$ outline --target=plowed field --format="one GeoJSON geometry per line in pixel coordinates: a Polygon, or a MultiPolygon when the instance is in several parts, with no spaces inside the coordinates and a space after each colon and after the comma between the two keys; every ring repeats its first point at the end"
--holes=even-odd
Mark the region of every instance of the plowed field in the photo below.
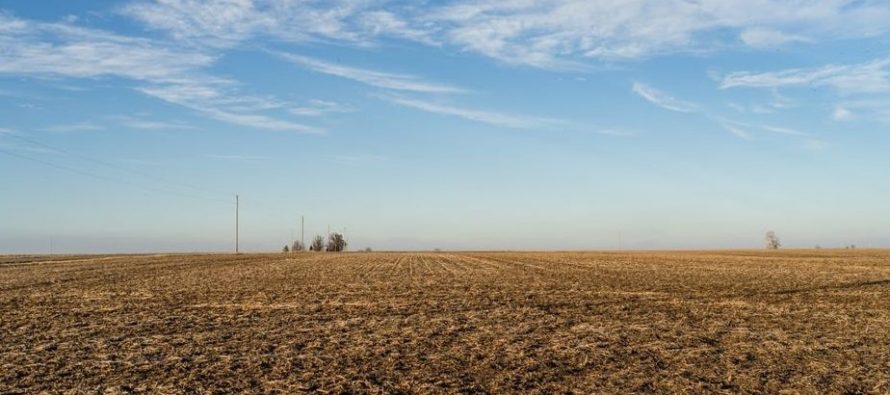
{"type": "Polygon", "coordinates": [[[608,253],[306,253],[302,254],[0,257],[0,393],[366,393],[778,393],[890,393],[890,252],[873,250],[845,251],[772,251],[608,253]]]}

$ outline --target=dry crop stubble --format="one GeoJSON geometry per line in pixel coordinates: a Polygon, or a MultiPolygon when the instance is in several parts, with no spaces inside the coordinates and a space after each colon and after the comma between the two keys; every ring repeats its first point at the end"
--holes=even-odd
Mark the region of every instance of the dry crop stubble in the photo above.
{"type": "Polygon", "coordinates": [[[504,393],[678,393],[771,393],[785,390],[803,393],[890,393],[890,250],[814,251],[723,251],[619,253],[568,252],[552,253],[299,253],[293,254],[0,257],[0,393],[195,393],[199,392],[504,393]]]}

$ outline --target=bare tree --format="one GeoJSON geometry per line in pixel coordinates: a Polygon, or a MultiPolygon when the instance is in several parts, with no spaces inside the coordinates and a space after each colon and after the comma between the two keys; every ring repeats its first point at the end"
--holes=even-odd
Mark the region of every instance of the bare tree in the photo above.
{"type": "Polygon", "coordinates": [[[341,252],[345,250],[347,244],[342,234],[334,232],[336,233],[331,233],[329,237],[327,242],[326,251],[331,252],[341,252]]]}
{"type": "Polygon", "coordinates": [[[314,237],[310,246],[310,251],[323,251],[324,249],[324,239],[322,236],[318,235],[314,237]]]}
{"type": "Polygon", "coordinates": [[[292,252],[302,252],[305,248],[303,244],[300,240],[297,240],[293,242],[291,249],[292,252]]]}
{"type": "Polygon", "coordinates": [[[780,240],[774,231],[768,231],[766,234],[767,249],[771,249],[773,250],[778,249],[782,246],[780,240]]]}

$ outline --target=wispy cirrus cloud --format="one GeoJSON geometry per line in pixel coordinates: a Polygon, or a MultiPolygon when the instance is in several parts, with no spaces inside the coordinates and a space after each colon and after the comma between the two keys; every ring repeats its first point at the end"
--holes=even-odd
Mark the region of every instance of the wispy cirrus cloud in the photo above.
{"type": "MultiPolygon", "coordinates": [[[[457,94],[469,92],[459,87],[428,81],[412,75],[383,72],[336,64],[303,56],[278,52],[277,55],[289,61],[317,72],[352,80],[371,86],[394,92],[408,92],[420,94],[457,94]]],[[[550,118],[523,116],[468,108],[452,105],[447,105],[421,99],[404,97],[396,94],[373,95],[373,96],[398,105],[430,113],[453,116],[473,121],[501,127],[530,129],[535,128],[544,128],[568,124],[564,121],[550,118]]],[[[319,115],[325,111],[338,111],[340,107],[321,101],[316,101],[311,108],[291,108],[291,112],[298,115],[319,115]]]]}
{"type": "Polygon", "coordinates": [[[287,111],[295,115],[312,117],[336,113],[346,113],[355,111],[352,107],[346,106],[336,102],[314,99],[303,105],[288,108],[287,111]]]}
{"type": "Polygon", "coordinates": [[[763,88],[802,87],[830,87],[844,94],[886,92],[890,91],[890,59],[885,58],[859,64],[845,65],[829,65],[813,68],[799,68],[768,72],[754,72],[746,71],[729,73],[720,80],[720,87],[724,89],[740,87],[763,88]]]}
{"type": "MultiPolygon", "coordinates": [[[[635,82],[632,87],[633,92],[650,102],[660,107],[673,111],[687,113],[693,113],[719,125],[726,131],[738,138],[749,141],[755,140],[753,130],[757,130],[797,137],[808,137],[812,135],[791,128],[768,125],[753,125],[724,118],[715,114],[696,104],[679,100],[664,92],[657,90],[639,82],[635,82]]],[[[731,107],[742,112],[749,110],[745,107],[730,102],[731,107]]]]}
{"type": "Polygon", "coordinates": [[[265,17],[262,11],[256,8],[252,1],[224,0],[204,0],[166,1],[153,1],[133,2],[120,7],[120,12],[144,23],[151,28],[165,31],[178,40],[199,42],[205,45],[221,47],[235,44],[261,30],[272,28],[275,22],[272,18],[265,17]]]}
{"type": "MultiPolygon", "coordinates": [[[[159,0],[130,2],[120,8],[120,12],[143,23],[153,29],[166,32],[176,39],[200,45],[219,47],[231,47],[256,36],[265,36],[295,42],[330,40],[353,43],[363,45],[368,43],[368,31],[361,28],[358,19],[363,15],[376,9],[381,3],[361,0],[333,0],[320,2],[296,0],[159,0]]],[[[405,30],[409,28],[390,22],[384,25],[394,30],[405,30]]]]}
{"type": "Polygon", "coordinates": [[[467,91],[454,86],[427,81],[412,75],[383,72],[332,63],[308,57],[286,53],[276,52],[278,56],[295,64],[316,72],[352,80],[371,86],[392,90],[422,93],[463,93],[467,91]]]}
{"type": "Polygon", "coordinates": [[[331,41],[361,46],[374,45],[381,37],[401,39],[437,46],[447,46],[474,53],[506,63],[545,68],[573,68],[587,60],[606,61],[643,58],[667,53],[709,51],[741,44],[758,49],[803,43],[808,44],[847,38],[873,37],[890,31],[890,6],[879,2],[842,0],[808,3],[804,8],[796,0],[706,0],[695,2],[680,0],[649,1],[641,0],[459,0],[421,6],[398,1],[334,0],[323,2],[310,2],[299,0],[141,0],[123,6],[121,12],[180,41],[218,47],[232,46],[255,37],[272,37],[290,42],[331,41]],[[716,41],[710,33],[729,32],[716,41]]]}
{"type": "Polygon", "coordinates": [[[738,32],[742,43],[758,48],[811,40],[831,40],[840,37],[856,37],[873,36],[887,31],[890,26],[890,6],[869,2],[834,1],[809,4],[802,8],[798,2],[783,0],[728,1],[724,0],[684,1],[604,0],[516,1],[485,0],[452,2],[426,20],[434,20],[452,44],[506,62],[546,67],[564,59],[592,58],[601,60],[641,58],[665,53],[707,50],[726,45],[703,39],[704,34],[719,31],[738,32]],[[753,10],[770,10],[758,13],[753,10]]]}
{"type": "MultiPolygon", "coordinates": [[[[278,117],[263,113],[266,109],[259,103],[268,103],[270,99],[240,94],[235,81],[209,76],[202,70],[215,62],[216,57],[203,51],[140,38],[129,37],[101,30],[86,28],[66,23],[39,22],[20,19],[0,14],[0,52],[5,53],[0,59],[0,74],[48,76],[74,78],[121,78],[137,82],[136,90],[167,102],[188,107],[210,118],[245,127],[313,133],[321,133],[319,129],[278,117]]],[[[96,130],[82,125],[59,125],[55,131],[96,130]]],[[[144,124],[140,126],[161,126],[144,124]]]]}
{"type": "Polygon", "coordinates": [[[832,111],[831,118],[836,121],[849,121],[865,119],[870,120],[874,120],[883,123],[890,123],[890,98],[883,96],[879,97],[862,98],[850,100],[842,100],[837,103],[832,111]]]}
{"type": "MultiPolygon", "coordinates": [[[[726,131],[738,138],[749,141],[754,140],[753,135],[749,130],[751,126],[743,123],[734,121],[718,116],[712,114],[706,109],[694,103],[688,102],[678,99],[667,93],[661,91],[639,82],[632,83],[632,91],[639,96],[651,103],[662,108],[672,111],[684,113],[692,113],[705,119],[718,124],[726,131]]],[[[748,108],[731,102],[729,106],[740,112],[747,112],[748,108]]]]}
{"type": "Polygon", "coordinates": [[[735,136],[740,138],[744,140],[750,140],[748,141],[754,140],[750,132],[738,126],[724,123],[723,128],[735,136]]]}
{"type": "Polygon", "coordinates": [[[798,68],[767,72],[737,72],[726,75],[721,82],[721,89],[740,87],[765,88],[775,89],[779,87],[794,88],[810,87],[808,88],[827,87],[837,95],[835,105],[826,110],[826,117],[836,121],[868,120],[882,122],[890,122],[890,102],[887,98],[890,91],[890,58],[883,58],[857,64],[839,65],[828,65],[810,68],[798,68]]]}
{"type": "Polygon", "coordinates": [[[434,38],[435,32],[421,27],[412,27],[409,22],[399,15],[393,12],[382,10],[363,13],[358,19],[360,27],[372,37],[376,36],[385,35],[397,37],[426,44],[432,46],[438,46],[442,44],[438,39],[434,38]]]}
{"type": "Polygon", "coordinates": [[[847,108],[841,105],[837,105],[833,110],[831,118],[836,121],[845,121],[850,120],[854,118],[854,113],[847,108]]]}
{"type": "Polygon", "coordinates": [[[890,101],[887,96],[890,92],[890,58],[882,58],[862,63],[842,65],[827,65],[809,68],[797,68],[766,72],[754,72],[746,71],[729,73],[720,80],[720,88],[725,89],[744,87],[749,88],[771,88],[774,99],[771,105],[777,109],[790,107],[792,102],[786,97],[778,94],[777,88],[818,88],[825,87],[835,94],[836,105],[826,111],[826,116],[835,121],[849,121],[855,119],[867,119],[885,122],[890,118],[886,116],[890,108],[890,101]]]}
{"type": "Polygon", "coordinates": [[[651,103],[668,110],[687,113],[694,112],[699,110],[699,106],[693,103],[678,99],[666,93],[639,82],[634,82],[632,85],[632,91],[644,99],[651,103]]]}
{"type": "Polygon", "coordinates": [[[274,117],[260,113],[264,108],[264,101],[248,97],[234,97],[225,91],[232,88],[235,82],[218,79],[194,79],[177,80],[138,88],[139,92],[158,98],[167,102],[187,107],[202,114],[207,117],[227,123],[254,128],[314,134],[325,133],[322,129],[287,120],[274,117]],[[259,102],[258,108],[250,109],[249,103],[259,102]]]}
{"type": "Polygon", "coordinates": [[[5,54],[0,59],[0,74],[56,75],[82,78],[119,77],[143,81],[164,79],[174,75],[181,75],[197,68],[209,65],[215,58],[200,52],[179,50],[144,39],[124,36],[108,32],[61,23],[33,22],[0,14],[0,25],[13,26],[0,30],[0,46],[5,54]]]}
{"type": "Polygon", "coordinates": [[[755,131],[766,132],[774,134],[796,137],[807,138],[812,138],[812,134],[800,131],[792,128],[781,126],[777,126],[765,124],[755,124],[727,119],[719,117],[708,117],[718,123],[727,131],[740,138],[747,140],[754,140],[755,131]]]}
{"type": "Polygon", "coordinates": [[[494,112],[471,109],[436,103],[417,99],[391,95],[380,96],[382,99],[401,106],[436,114],[452,116],[472,121],[488,124],[493,126],[522,129],[549,128],[562,125],[568,125],[569,123],[565,121],[557,119],[538,117],[534,117],[494,112]]]}
{"type": "Polygon", "coordinates": [[[42,130],[50,132],[64,133],[73,132],[96,131],[104,130],[106,128],[103,126],[93,122],[85,121],[83,122],[79,122],[66,124],[62,124],[50,126],[43,128],[42,130]]]}
{"type": "Polygon", "coordinates": [[[743,30],[740,34],[740,39],[747,45],[754,48],[771,48],[781,46],[790,43],[812,43],[814,40],[804,36],[784,33],[780,31],[768,28],[758,27],[753,27],[743,30]]]}
{"type": "Polygon", "coordinates": [[[151,119],[141,116],[134,116],[122,115],[109,117],[109,119],[116,121],[125,127],[134,129],[153,130],[181,130],[196,129],[196,127],[183,122],[175,121],[163,121],[151,119]]]}
{"type": "Polygon", "coordinates": [[[794,136],[807,136],[810,134],[793,129],[785,127],[780,127],[768,125],[764,125],[760,127],[764,130],[775,133],[794,136]]]}

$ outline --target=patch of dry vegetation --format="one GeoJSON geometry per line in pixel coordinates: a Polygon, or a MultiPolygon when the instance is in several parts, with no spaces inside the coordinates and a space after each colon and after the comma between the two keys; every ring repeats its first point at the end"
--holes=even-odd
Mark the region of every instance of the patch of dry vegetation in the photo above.
{"type": "Polygon", "coordinates": [[[103,257],[0,257],[0,393],[206,393],[250,392],[453,393],[679,393],[890,393],[890,251],[776,251],[772,252],[574,253],[482,253],[109,256],[103,257]]]}

